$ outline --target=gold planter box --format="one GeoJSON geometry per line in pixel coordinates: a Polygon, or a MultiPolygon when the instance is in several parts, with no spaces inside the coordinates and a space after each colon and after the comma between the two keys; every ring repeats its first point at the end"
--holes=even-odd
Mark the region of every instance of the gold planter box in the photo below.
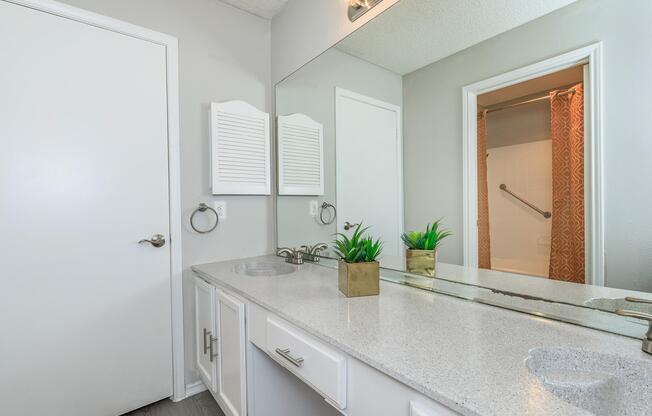
{"type": "Polygon", "coordinates": [[[378,261],[362,263],[350,263],[340,260],[338,268],[338,281],[339,289],[344,295],[348,297],[371,296],[379,294],[379,265],[378,261]]]}
{"type": "Polygon", "coordinates": [[[408,249],[406,252],[406,268],[407,272],[426,276],[430,277],[434,277],[436,274],[437,252],[434,250],[412,250],[408,249]]]}

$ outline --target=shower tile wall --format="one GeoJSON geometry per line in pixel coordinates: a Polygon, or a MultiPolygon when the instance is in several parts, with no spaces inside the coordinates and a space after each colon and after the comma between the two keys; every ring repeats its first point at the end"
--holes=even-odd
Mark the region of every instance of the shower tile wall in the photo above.
{"type": "Polygon", "coordinates": [[[544,210],[550,210],[552,205],[551,148],[551,139],[531,142],[488,149],[488,176],[491,253],[492,268],[547,277],[549,264],[551,221],[542,216],[499,189],[499,185],[504,183],[514,192],[544,210]]]}

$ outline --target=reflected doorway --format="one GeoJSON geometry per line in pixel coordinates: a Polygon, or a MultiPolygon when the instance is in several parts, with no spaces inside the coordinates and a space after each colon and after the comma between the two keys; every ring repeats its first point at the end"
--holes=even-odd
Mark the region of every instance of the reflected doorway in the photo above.
{"type": "Polygon", "coordinates": [[[558,72],[483,94],[478,96],[478,232],[479,267],[580,283],[585,283],[584,166],[584,123],[583,66],[576,66],[558,72]]]}
{"type": "Polygon", "coordinates": [[[464,149],[464,230],[463,241],[465,265],[600,286],[604,286],[604,254],[602,201],[601,130],[600,115],[601,44],[598,43],[463,87],[464,121],[463,139],[464,149]],[[512,233],[525,233],[514,226],[519,221],[496,207],[494,211],[511,230],[496,224],[496,232],[503,230],[503,250],[499,249],[502,238],[491,231],[490,203],[498,201],[511,204],[541,222],[529,239],[529,257],[521,255],[524,249],[512,233]],[[495,154],[493,167],[505,153],[500,147],[524,145],[535,142],[540,148],[524,154],[515,147],[508,153],[531,161],[499,174],[492,170],[491,153],[495,154]],[[520,128],[528,136],[536,136],[534,128],[523,128],[508,112],[539,114],[530,118],[548,125],[550,142],[544,142],[545,133],[539,138],[515,139],[520,128]],[[531,111],[538,105],[548,110],[549,116],[531,111]],[[537,170],[550,173],[533,178],[537,170]],[[496,253],[491,253],[492,237],[495,241],[496,253]],[[498,131],[498,139],[486,137],[498,131]],[[492,125],[491,118],[498,122],[497,126],[492,125]],[[547,143],[551,151],[544,150],[547,143]],[[477,141],[482,134],[485,140],[477,141]],[[505,250],[510,247],[518,250],[505,250]]]}

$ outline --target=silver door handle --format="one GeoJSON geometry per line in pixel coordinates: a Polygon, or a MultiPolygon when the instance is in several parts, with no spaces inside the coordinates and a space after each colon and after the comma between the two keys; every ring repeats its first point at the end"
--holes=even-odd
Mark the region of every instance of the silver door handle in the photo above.
{"type": "Polygon", "coordinates": [[[165,236],[164,236],[160,234],[155,234],[155,235],[150,238],[152,239],[145,239],[141,240],[137,243],[142,244],[148,243],[157,248],[159,248],[165,245],[166,241],[165,236]]]}
{"type": "Polygon", "coordinates": [[[275,352],[288,361],[297,367],[301,367],[304,361],[304,359],[300,357],[292,357],[290,354],[290,349],[283,349],[277,348],[276,347],[275,352]]]}
{"type": "Polygon", "coordinates": [[[348,231],[350,229],[355,227],[359,225],[360,224],[354,223],[353,224],[347,221],[346,221],[343,228],[348,231]]]}

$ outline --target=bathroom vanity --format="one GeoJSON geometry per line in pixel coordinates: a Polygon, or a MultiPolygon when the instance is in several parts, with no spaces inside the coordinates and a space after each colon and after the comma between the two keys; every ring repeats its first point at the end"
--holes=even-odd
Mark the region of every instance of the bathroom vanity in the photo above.
{"type": "MultiPolygon", "coordinates": [[[[337,290],[337,270],[318,264],[289,265],[276,255],[195,266],[197,368],[204,382],[226,413],[231,416],[296,415],[389,415],[393,416],[472,415],[582,415],[591,413],[556,394],[538,366],[525,365],[542,362],[548,347],[557,352],[604,354],[602,361],[624,360],[652,374],[652,360],[640,351],[640,341],[532,316],[383,281],[379,297],[346,298],[337,290]]],[[[575,359],[576,370],[581,373],[584,361],[575,359]]],[[[616,384],[626,382],[616,374],[610,380],[616,384]]],[[[592,391],[581,393],[591,403],[592,391]]],[[[648,396],[636,399],[644,406],[648,396]]],[[[632,399],[624,395],[615,401],[632,399]]]]}

